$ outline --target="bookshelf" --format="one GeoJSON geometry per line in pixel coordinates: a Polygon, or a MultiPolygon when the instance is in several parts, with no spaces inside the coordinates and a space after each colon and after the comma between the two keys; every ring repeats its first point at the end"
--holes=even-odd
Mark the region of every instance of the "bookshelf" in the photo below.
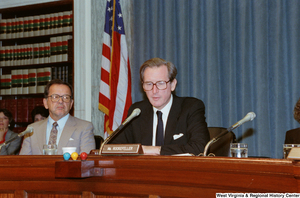
{"type": "Polygon", "coordinates": [[[44,88],[48,81],[58,78],[70,83],[74,86],[74,61],[73,56],[74,52],[73,15],[73,0],[63,0],[51,2],[34,4],[30,5],[0,9],[1,16],[0,21],[0,108],[6,108],[12,112],[16,123],[15,128],[15,132],[23,131],[32,120],[30,115],[32,110],[35,106],[43,105],[42,101],[43,97],[44,88]]]}

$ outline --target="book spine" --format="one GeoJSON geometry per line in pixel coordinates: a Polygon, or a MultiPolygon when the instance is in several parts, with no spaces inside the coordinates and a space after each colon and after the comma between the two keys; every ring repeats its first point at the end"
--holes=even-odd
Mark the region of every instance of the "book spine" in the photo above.
{"type": "Polygon", "coordinates": [[[0,38],[2,39],[6,39],[7,27],[7,20],[5,19],[1,19],[0,24],[0,38]]]}
{"type": "Polygon", "coordinates": [[[34,94],[37,93],[37,69],[29,69],[28,72],[28,78],[29,92],[30,94],[34,94]]]}
{"type": "Polygon", "coordinates": [[[30,117],[29,109],[28,104],[29,106],[29,99],[23,99],[22,112],[22,122],[29,122],[29,115],[30,117]]]}
{"type": "Polygon", "coordinates": [[[50,14],[46,14],[45,17],[45,35],[49,35],[51,33],[51,29],[49,28],[51,28],[50,24],[51,26],[50,21],[50,14]]]}
{"type": "Polygon", "coordinates": [[[59,12],[58,15],[58,24],[57,33],[62,33],[63,31],[63,12],[59,12]]]}
{"type": "Polygon", "coordinates": [[[40,30],[39,28],[40,32],[40,35],[45,35],[45,15],[41,15],[39,16],[40,20],[40,30]]]}
{"type": "Polygon", "coordinates": [[[11,27],[11,37],[12,39],[16,38],[16,19],[14,18],[10,20],[12,21],[11,24],[12,24],[11,27]]]}
{"type": "Polygon", "coordinates": [[[5,47],[1,46],[3,47],[0,47],[0,66],[5,66],[5,47]]]}
{"type": "Polygon", "coordinates": [[[43,43],[39,43],[39,52],[38,50],[39,54],[39,64],[41,64],[45,63],[45,59],[44,58],[45,52],[44,47],[45,49],[45,44],[43,43]]]}
{"type": "Polygon", "coordinates": [[[16,95],[17,93],[17,70],[11,70],[11,93],[12,95],[16,95]]]}
{"type": "Polygon", "coordinates": [[[50,40],[50,52],[51,50],[50,62],[57,62],[56,59],[57,52],[57,48],[56,37],[51,37],[50,40]]]}
{"type": "Polygon", "coordinates": [[[22,94],[23,92],[23,78],[22,69],[18,69],[17,72],[17,94],[22,94]]]}
{"type": "Polygon", "coordinates": [[[44,91],[44,68],[38,68],[37,71],[37,93],[43,93],[44,91]]]}
{"type": "Polygon", "coordinates": [[[62,62],[62,36],[58,36],[57,38],[56,36],[56,44],[57,42],[56,47],[57,51],[56,55],[57,53],[56,58],[56,62],[62,62]]]}
{"type": "Polygon", "coordinates": [[[12,37],[12,19],[7,19],[7,23],[6,36],[7,39],[11,39],[12,37]]]}
{"type": "Polygon", "coordinates": [[[50,42],[46,42],[45,44],[44,42],[44,47],[45,45],[44,49],[45,53],[44,54],[44,61],[45,63],[49,63],[50,61],[51,52],[50,49],[50,42]]]}
{"type": "Polygon", "coordinates": [[[28,19],[28,37],[30,37],[34,36],[34,29],[33,31],[34,27],[33,16],[29,16],[28,19]]]}
{"type": "Polygon", "coordinates": [[[24,94],[28,94],[29,92],[29,88],[28,69],[24,69],[22,70],[23,82],[22,93],[24,94]]]}
{"type": "Polygon", "coordinates": [[[40,36],[40,29],[39,31],[40,27],[40,16],[34,16],[33,19],[33,28],[34,36],[40,36]]]}
{"type": "Polygon", "coordinates": [[[33,64],[39,64],[39,45],[40,44],[37,43],[33,44],[33,64]]]}
{"type": "Polygon", "coordinates": [[[44,70],[44,85],[48,85],[46,84],[51,81],[52,71],[51,67],[45,67],[44,70]]]}
{"type": "Polygon", "coordinates": [[[23,109],[24,99],[18,99],[17,102],[17,119],[14,121],[19,122],[23,122],[23,109]]]}
{"type": "Polygon", "coordinates": [[[6,74],[5,77],[6,75],[5,79],[6,87],[6,95],[11,95],[11,82],[12,78],[11,80],[11,74],[6,74]]]}
{"type": "Polygon", "coordinates": [[[64,11],[63,14],[63,32],[71,32],[70,28],[71,24],[71,18],[70,20],[71,14],[71,12],[69,11],[64,11]]]}
{"type": "MultiPolygon", "coordinates": [[[[30,115],[33,109],[34,109],[36,105],[35,102],[35,98],[29,98],[28,101],[28,114],[30,115]]],[[[29,116],[28,120],[29,118],[29,122],[34,122],[34,120],[32,120],[31,116],[29,116]]]]}
{"type": "Polygon", "coordinates": [[[12,54],[13,60],[12,65],[17,65],[18,57],[18,50],[17,52],[18,46],[13,46],[13,56],[12,54]]]}
{"type": "Polygon", "coordinates": [[[23,37],[28,37],[29,33],[29,17],[24,17],[24,30],[23,37]]]}
{"type": "Polygon", "coordinates": [[[18,36],[19,38],[23,38],[24,34],[24,18],[23,17],[19,17],[18,20],[19,27],[18,36]]]}
{"type": "Polygon", "coordinates": [[[5,87],[5,75],[1,75],[0,78],[0,93],[1,95],[5,95],[5,90],[6,92],[5,87]]]}

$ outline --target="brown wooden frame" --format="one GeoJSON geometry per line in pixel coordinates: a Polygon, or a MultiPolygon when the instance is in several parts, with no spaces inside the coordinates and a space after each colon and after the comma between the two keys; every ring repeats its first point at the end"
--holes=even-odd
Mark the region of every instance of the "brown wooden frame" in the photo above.
{"type": "Polygon", "coordinates": [[[280,159],[252,158],[206,157],[150,156],[105,156],[89,155],[87,161],[63,161],[62,156],[0,156],[0,197],[49,197],[53,196],[58,197],[106,197],[215,197],[215,193],[232,193],[236,192],[261,193],[282,193],[287,192],[291,193],[300,192],[299,181],[300,169],[298,161],[280,159]]]}

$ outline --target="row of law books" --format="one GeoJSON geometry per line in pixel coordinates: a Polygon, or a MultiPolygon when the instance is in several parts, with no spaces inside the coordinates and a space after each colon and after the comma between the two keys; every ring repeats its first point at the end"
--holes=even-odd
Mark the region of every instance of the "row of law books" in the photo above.
{"type": "Polygon", "coordinates": [[[72,32],[73,26],[73,15],[72,11],[63,11],[65,12],[60,12],[48,14],[32,16],[24,17],[20,17],[5,19],[0,19],[0,39],[11,39],[27,37],[40,36],[44,35],[57,34],[67,32],[72,32]]]}
{"type": "Polygon", "coordinates": [[[31,112],[35,107],[36,106],[43,106],[43,98],[25,98],[23,99],[5,99],[1,100],[0,109],[2,109],[4,108],[8,110],[12,113],[14,121],[17,122],[25,122],[25,123],[29,122],[33,122],[32,118],[31,117],[31,112]]]}
{"type": "Polygon", "coordinates": [[[72,60],[73,53],[72,46],[73,46],[72,41],[72,35],[66,35],[64,36],[50,37],[50,42],[40,43],[29,44],[9,46],[4,46],[0,47],[0,66],[10,66],[23,65],[40,64],[57,62],[70,61],[72,60]]]}
{"type": "Polygon", "coordinates": [[[33,69],[19,69],[11,70],[11,74],[0,75],[0,95],[10,95],[29,94],[44,93],[44,89],[47,83],[53,79],[60,79],[71,84],[73,83],[72,78],[73,80],[73,71],[71,66],[61,66],[57,67],[48,67],[33,69]]]}

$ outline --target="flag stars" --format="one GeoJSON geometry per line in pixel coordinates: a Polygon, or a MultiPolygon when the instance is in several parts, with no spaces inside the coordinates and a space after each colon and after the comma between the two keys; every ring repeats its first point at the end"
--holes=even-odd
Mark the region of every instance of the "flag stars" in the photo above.
{"type": "Polygon", "coordinates": [[[118,26],[118,29],[119,31],[123,29],[122,28],[121,26],[118,26]]]}
{"type": "Polygon", "coordinates": [[[118,15],[119,18],[122,18],[122,14],[120,12],[118,15]]]}

